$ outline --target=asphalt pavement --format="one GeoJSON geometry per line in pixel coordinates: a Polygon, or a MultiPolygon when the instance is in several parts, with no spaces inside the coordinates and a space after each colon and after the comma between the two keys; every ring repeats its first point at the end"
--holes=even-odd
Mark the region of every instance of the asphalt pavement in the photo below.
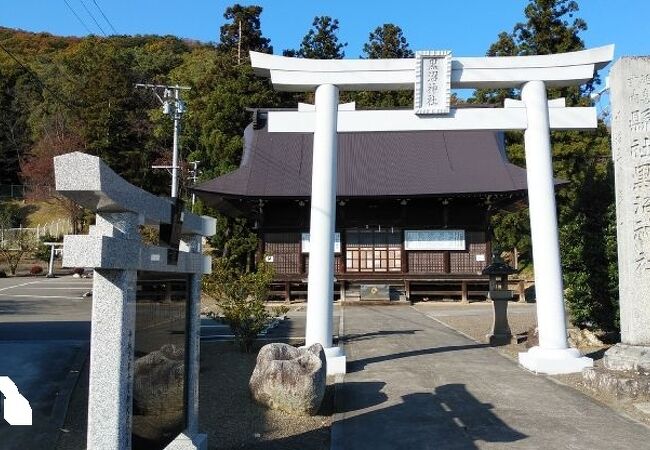
{"type": "Polygon", "coordinates": [[[90,290],[92,283],[91,279],[77,279],[68,276],[60,278],[26,277],[0,279],[0,375],[10,376],[23,396],[29,401],[33,411],[33,426],[9,426],[4,420],[0,420],[0,449],[48,449],[53,447],[63,425],[69,399],[87,355],[90,333],[91,297],[83,297],[84,293],[90,290]]]}
{"type": "Polygon", "coordinates": [[[392,307],[369,306],[362,308],[345,308],[343,333],[348,360],[347,373],[336,391],[336,411],[332,427],[332,450],[455,449],[567,449],[604,450],[649,448],[650,428],[621,415],[608,407],[573,389],[559,384],[545,376],[530,373],[485,344],[476,343],[409,306],[392,307]]]}

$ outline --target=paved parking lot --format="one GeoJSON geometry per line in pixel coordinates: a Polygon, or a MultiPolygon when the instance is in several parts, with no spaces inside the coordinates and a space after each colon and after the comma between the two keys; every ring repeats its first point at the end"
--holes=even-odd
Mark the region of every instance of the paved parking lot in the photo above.
{"type": "Polygon", "coordinates": [[[90,321],[91,302],[90,298],[82,298],[83,293],[90,290],[92,283],[92,279],[76,279],[69,276],[50,279],[42,277],[34,278],[12,278],[0,279],[0,323],[30,322],[37,321],[90,321]]]}
{"type": "Polygon", "coordinates": [[[33,425],[29,427],[10,427],[4,421],[0,421],[0,440],[2,449],[29,449],[52,448],[65,418],[68,400],[77,379],[80,368],[86,358],[90,331],[91,298],[81,296],[90,289],[93,280],[65,277],[52,279],[40,278],[14,278],[0,279],[0,375],[9,375],[20,391],[29,401],[33,411],[33,425]]]}

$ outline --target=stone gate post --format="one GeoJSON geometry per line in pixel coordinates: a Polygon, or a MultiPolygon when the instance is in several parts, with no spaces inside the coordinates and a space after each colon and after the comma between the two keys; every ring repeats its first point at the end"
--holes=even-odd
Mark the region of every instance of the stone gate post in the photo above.
{"type": "MultiPolygon", "coordinates": [[[[133,436],[152,441],[151,430],[161,417],[173,424],[158,425],[155,448],[175,450],[207,449],[206,436],[198,432],[198,410],[201,274],[210,273],[211,259],[201,254],[201,237],[214,235],[216,226],[214,218],[196,216],[188,212],[178,213],[170,200],[155,196],[128,183],[116,174],[97,157],[75,152],[54,158],[57,192],[96,212],[96,225],[90,227],[88,235],[65,236],[63,266],[94,268],[92,310],[87,448],[101,450],[131,450],[133,436]],[[174,315],[156,319],[150,314],[142,314],[143,328],[138,325],[140,300],[136,301],[136,285],[139,273],[177,274],[176,280],[187,280],[188,288],[174,315]],[[166,245],[146,245],[141,242],[139,226],[145,224],[170,224],[172,237],[166,245]],[[143,403],[156,412],[144,418],[154,424],[147,423],[146,436],[138,434],[134,425],[134,385],[138,387],[143,403]],[[173,324],[178,328],[184,344],[171,345],[169,328],[173,324]],[[175,407],[161,411],[156,399],[161,395],[175,407]],[[148,348],[135,349],[139,332],[147,337],[148,348]],[[160,342],[146,333],[153,328],[162,337],[160,342]],[[162,379],[159,386],[148,384],[155,379],[162,379]],[[135,376],[138,363],[140,368],[140,379],[135,376]]],[[[158,304],[154,300],[142,304],[144,308],[155,308],[158,304]]]]}

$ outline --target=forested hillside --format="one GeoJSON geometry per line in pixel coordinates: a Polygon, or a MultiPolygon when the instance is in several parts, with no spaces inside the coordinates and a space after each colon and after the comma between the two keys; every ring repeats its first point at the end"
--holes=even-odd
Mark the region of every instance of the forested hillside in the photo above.
{"type": "MultiPolygon", "coordinates": [[[[261,7],[234,5],[225,10],[226,23],[220,29],[215,43],[202,43],[171,36],[123,36],[72,38],[0,28],[0,184],[52,185],[52,156],[78,149],[101,157],[114,169],[136,185],[160,194],[169,192],[170,176],[164,171],[151,170],[151,165],[171,162],[172,124],[151,91],[134,88],[135,83],[146,82],[187,85],[193,89],[183,94],[189,108],[182,121],[181,161],[200,160],[203,180],[231,171],[240,163],[243,130],[252,118],[246,108],[292,106],[310,96],[274,92],[267,80],[254,76],[248,60],[248,50],[273,52],[272,41],[262,33],[261,7]]],[[[552,134],[556,176],[570,182],[557,194],[567,300],[576,321],[584,325],[614,328],[617,308],[617,274],[612,179],[608,131],[603,123],[595,133],[559,132],[552,134]]],[[[523,21],[500,35],[486,53],[491,56],[543,54],[580,50],[585,47],[580,35],[588,25],[577,17],[577,2],[569,0],[531,0],[523,13],[523,21]]],[[[338,40],[338,29],[346,25],[331,17],[316,17],[296,49],[276,49],[274,53],[307,58],[344,58],[347,44],[338,40]]],[[[523,263],[531,263],[528,217],[526,208],[494,214],[495,241],[505,250],[517,249],[523,263]]],[[[244,223],[219,217],[219,232],[213,241],[218,254],[240,265],[255,249],[255,237],[244,223]]],[[[362,54],[347,57],[380,58],[412,57],[413,53],[399,25],[384,24],[370,31],[362,54]]],[[[341,101],[355,100],[360,107],[392,107],[413,105],[411,92],[343,93],[341,101]]],[[[549,92],[550,97],[566,96],[568,105],[588,105],[591,86],[549,92]]],[[[502,104],[505,97],[518,97],[518,91],[478,91],[469,102],[502,104]]],[[[510,133],[507,140],[509,156],[514,163],[524,166],[522,134],[510,133]]],[[[187,194],[188,178],[186,173],[181,183],[181,195],[187,194]]]]}
{"type": "Polygon", "coordinates": [[[186,95],[190,110],[183,125],[182,144],[185,161],[193,153],[201,154],[206,170],[212,173],[222,172],[237,164],[241,128],[247,119],[244,107],[274,104],[274,98],[265,81],[253,79],[246,65],[237,66],[226,47],[187,41],[171,36],[123,36],[104,38],[66,38],[1,29],[0,43],[5,51],[0,51],[0,107],[3,111],[0,132],[0,157],[4,163],[0,169],[0,184],[18,183],[39,184],[52,182],[42,177],[48,172],[45,167],[53,155],[72,150],[81,150],[100,156],[127,179],[154,192],[168,192],[169,175],[150,170],[150,165],[169,160],[171,145],[171,122],[160,110],[159,102],[150,91],[134,89],[136,82],[175,83],[190,85],[193,89],[186,95]]]}

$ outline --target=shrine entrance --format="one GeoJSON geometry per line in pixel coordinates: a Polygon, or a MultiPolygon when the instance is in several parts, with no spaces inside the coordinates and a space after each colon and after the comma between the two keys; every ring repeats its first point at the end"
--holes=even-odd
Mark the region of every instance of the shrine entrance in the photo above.
{"type": "MultiPolygon", "coordinates": [[[[315,60],[285,57],[254,52],[250,53],[252,66],[257,75],[269,77],[277,90],[299,92],[315,92],[315,105],[300,104],[297,111],[268,111],[268,132],[286,132],[314,133],[313,164],[311,192],[310,242],[306,344],[321,343],[328,357],[328,373],[345,373],[345,355],[341,348],[332,345],[335,216],[338,146],[338,133],[441,130],[524,130],[528,196],[535,275],[539,345],[519,355],[519,363],[532,371],[551,374],[578,372],[594,363],[568,345],[565,314],[550,136],[550,129],[592,129],[597,127],[596,109],[592,107],[566,107],[564,99],[547,99],[547,88],[580,85],[592,80],[596,72],[611,62],[615,48],[611,46],[563,54],[509,57],[456,58],[448,51],[418,51],[415,58],[364,60],[315,60]],[[414,89],[414,109],[358,111],[351,105],[339,105],[339,91],[377,91],[414,89]],[[521,99],[507,99],[503,108],[451,108],[451,88],[512,88],[521,91],[521,99]]],[[[398,268],[388,238],[373,233],[352,235],[353,245],[344,258],[360,271],[387,271],[398,268]]]]}
{"type": "Polygon", "coordinates": [[[364,273],[401,272],[402,266],[402,231],[393,229],[383,230],[350,229],[345,231],[345,244],[346,264],[345,268],[346,272],[359,273],[364,273]]]}

